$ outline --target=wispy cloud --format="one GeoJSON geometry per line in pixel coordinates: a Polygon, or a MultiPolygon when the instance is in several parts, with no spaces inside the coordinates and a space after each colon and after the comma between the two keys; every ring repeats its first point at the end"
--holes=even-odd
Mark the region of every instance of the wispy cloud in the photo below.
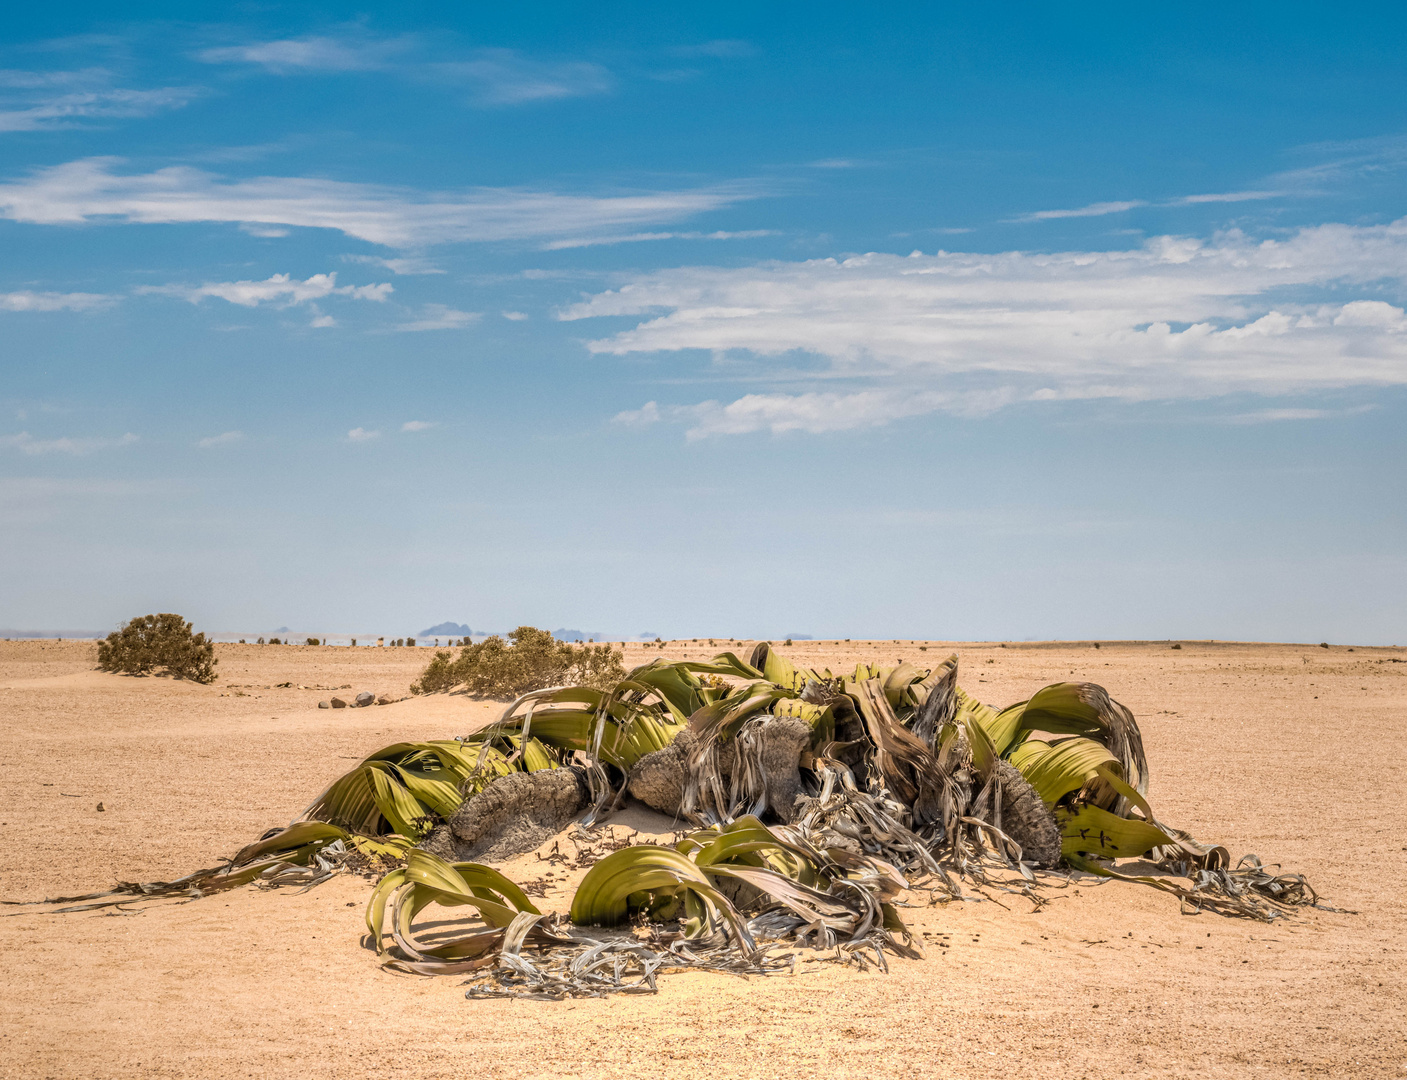
{"type": "Polygon", "coordinates": [[[1233,231],[1210,240],[1158,237],[1133,250],[1093,252],[883,255],[727,268],[689,267],[643,275],[559,312],[559,319],[643,315],[637,326],[589,343],[591,352],[617,354],[698,350],[751,358],[760,376],[790,385],[727,402],[655,408],[649,418],[688,420],[695,435],[761,430],[837,431],[932,411],[980,413],[1020,401],[1203,398],[1232,393],[1303,394],[1335,388],[1407,385],[1407,315],[1402,307],[1371,296],[1407,294],[1407,219],[1386,226],[1321,225],[1278,240],[1258,240],[1233,231]],[[808,354],[824,364],[802,376],[794,358],[808,354]],[[857,389],[817,390],[822,381],[860,383],[857,389]]]}
{"type": "Polygon", "coordinates": [[[1017,216],[1008,220],[1014,222],[1034,222],[1061,219],[1094,217],[1120,213],[1149,204],[1143,200],[1100,202],[1073,209],[1053,209],[1037,211],[1017,216]]]}
{"type": "MultiPolygon", "coordinates": [[[[693,405],[660,408],[656,402],[648,402],[642,409],[618,413],[612,421],[631,426],[646,426],[666,419],[689,424],[687,436],[691,441],[716,436],[745,434],[765,430],[773,433],[850,431],[883,425],[906,417],[922,415],[945,409],[953,411],[982,411],[963,395],[922,391],[870,390],[855,392],[825,392],[749,394],[729,403],[712,400],[693,405]]],[[[982,406],[1010,403],[992,401],[988,394],[982,406]]]]}
{"type": "Polygon", "coordinates": [[[778,235],[778,230],[746,230],[742,231],[686,232],[651,232],[612,236],[580,237],[551,241],[542,245],[543,250],[558,250],[613,244],[673,240],[723,240],[746,239],[778,235]]]}
{"type": "Polygon", "coordinates": [[[1353,407],[1335,409],[1313,408],[1270,408],[1229,415],[1219,419],[1224,423],[1238,425],[1251,425],[1271,423],[1343,418],[1361,415],[1375,410],[1377,406],[1370,404],[1353,407]]]}
{"type": "Polygon", "coordinates": [[[402,424],[401,429],[402,432],[419,432],[427,430],[437,426],[436,422],[417,420],[411,420],[402,424]]]}
{"type": "Polygon", "coordinates": [[[157,294],[177,297],[197,304],[208,297],[215,297],[241,306],[252,307],[271,302],[291,306],[336,296],[383,302],[394,289],[389,283],[360,286],[336,286],[336,272],[314,275],[303,281],[293,280],[289,274],[276,274],[262,281],[210,282],[195,286],[178,285],[144,286],[134,290],[140,294],[157,294]]]}
{"type": "Polygon", "coordinates": [[[410,332],[464,329],[481,320],[481,313],[461,311],[439,304],[425,304],[422,309],[422,314],[420,318],[395,325],[394,330],[410,332]]]}
{"type": "Polygon", "coordinates": [[[416,37],[378,38],[355,30],[333,35],[315,35],[208,48],[196,54],[199,60],[212,64],[254,66],[279,76],[365,72],[385,72],[409,79],[469,88],[471,103],[483,106],[513,106],[609,93],[616,82],[607,68],[595,62],[566,59],[546,59],[503,48],[477,48],[450,59],[437,59],[428,42],[416,37]]]}
{"type": "Polygon", "coordinates": [[[74,71],[0,71],[0,132],[23,132],[68,128],[103,119],[136,118],[183,107],[203,92],[197,87],[168,87],[141,89],[113,86],[111,73],[101,67],[74,71]]]}
{"type": "Polygon", "coordinates": [[[526,313],[518,311],[505,310],[500,312],[501,316],[505,319],[511,321],[526,321],[529,317],[526,313]]]}
{"type": "Polygon", "coordinates": [[[204,49],[197,53],[197,59],[209,64],[242,64],[258,66],[274,74],[369,71],[386,69],[413,47],[415,40],[408,38],[383,39],[357,34],[344,34],[336,36],[313,35],[204,49]]]}
{"type": "Polygon", "coordinates": [[[117,298],[105,294],[80,293],[39,292],[23,290],[9,293],[0,293],[0,310],[16,312],[26,311],[49,312],[64,310],[89,311],[112,304],[117,298]]]}
{"type": "Polygon", "coordinates": [[[362,254],[348,254],[341,256],[344,262],[378,266],[402,276],[443,274],[447,272],[428,260],[420,257],[386,258],[362,254]]]}
{"type": "Polygon", "coordinates": [[[1180,206],[1223,203],[1234,203],[1270,199],[1284,196],[1286,192],[1275,190],[1244,190],[1218,193],[1196,194],[1181,197],[1161,205],[1180,206]]]}
{"type": "Polygon", "coordinates": [[[73,456],[80,456],[100,450],[126,446],[136,443],[140,437],[129,432],[118,438],[79,437],[62,437],[50,439],[34,439],[27,430],[12,435],[0,436],[0,448],[14,449],[28,456],[51,454],[63,454],[73,456]]]}
{"type": "Polygon", "coordinates": [[[196,445],[201,448],[213,448],[230,446],[241,442],[244,437],[243,432],[236,430],[223,432],[221,434],[200,439],[196,445]]]}
{"type": "Polygon", "coordinates": [[[1200,193],[1158,200],[1136,200],[1095,203],[1082,208],[1045,210],[1010,217],[1007,222],[1020,223],[1106,215],[1146,206],[1175,208],[1211,204],[1228,204],[1275,199],[1327,195],[1348,183],[1396,173],[1407,168],[1407,136],[1394,135],[1356,140],[1313,144],[1296,148],[1291,153],[1297,156],[1321,159],[1297,168],[1283,171],[1262,179],[1259,186],[1220,192],[1200,193]]]}
{"type": "Polygon", "coordinates": [[[445,81],[466,83],[472,88],[474,103],[490,106],[518,105],[609,93],[614,87],[614,78],[606,68],[596,63],[580,61],[553,62],[530,58],[508,49],[481,49],[469,59],[432,65],[432,72],[445,81]]]}
{"type": "Polygon", "coordinates": [[[349,430],[346,437],[349,442],[365,442],[377,439],[381,434],[379,430],[370,430],[359,427],[349,430]]]}
{"type": "Polygon", "coordinates": [[[1316,159],[1305,165],[1276,174],[1270,181],[1279,189],[1303,195],[1326,194],[1347,184],[1391,175],[1407,169],[1407,135],[1391,135],[1362,139],[1316,143],[1295,148],[1291,154],[1302,159],[1316,159]]]}
{"type": "Polygon", "coordinates": [[[380,245],[415,249],[441,243],[526,240],[602,234],[644,225],[671,223],[763,195],[757,185],[732,184],[699,189],[591,196],[518,189],[473,189],[466,192],[434,195],[403,189],[299,177],[266,177],[230,181],[197,169],[178,166],[143,174],[117,174],[118,159],[94,157],[38,170],[23,179],[0,183],[0,217],[27,223],[72,225],[99,221],[131,224],[217,222],[247,225],[328,228],[380,245]]]}

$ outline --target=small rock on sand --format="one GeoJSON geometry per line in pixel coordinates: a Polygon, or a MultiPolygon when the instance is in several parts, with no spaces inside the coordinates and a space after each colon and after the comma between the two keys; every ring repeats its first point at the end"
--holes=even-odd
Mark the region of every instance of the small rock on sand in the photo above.
{"type": "Polygon", "coordinates": [[[375,695],[365,691],[358,694],[355,699],[355,703],[356,707],[366,707],[375,703],[375,695]]]}
{"type": "Polygon", "coordinates": [[[336,709],[344,708],[348,707],[347,702],[340,698],[335,697],[330,700],[330,707],[336,709]]]}
{"type": "Polygon", "coordinates": [[[318,703],[318,707],[321,709],[326,709],[331,708],[330,702],[325,700],[318,703]]]}

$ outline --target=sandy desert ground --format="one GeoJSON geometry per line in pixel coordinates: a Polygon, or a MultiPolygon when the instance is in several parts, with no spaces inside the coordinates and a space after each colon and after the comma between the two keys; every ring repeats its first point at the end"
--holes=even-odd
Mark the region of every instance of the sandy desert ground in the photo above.
{"type": "MultiPolygon", "coordinates": [[[[787,654],[839,668],[858,659],[932,661],[957,648],[966,689],[1001,706],[1062,678],[1099,681],[1139,716],[1152,768],[1151,798],[1164,820],[1307,874],[1335,913],[1313,910],[1274,925],[1180,913],[1173,898],[1124,882],[1067,889],[1037,914],[1026,901],[918,906],[905,915],[927,944],[924,960],[893,960],[889,975],[825,966],[809,974],[760,980],[691,973],[664,978],[658,996],[568,1002],[466,1001],[460,977],[427,978],[383,973],[360,940],[368,882],[346,875],[308,892],[249,890],[130,914],[41,915],[23,908],[0,924],[0,1077],[587,1077],[705,1075],[723,1077],[1407,1077],[1407,820],[1403,742],[1407,737],[1407,650],[1219,643],[981,644],[858,642],[800,644],[787,654]]],[[[0,829],[9,842],[0,865],[0,899],[29,899],[101,888],[114,881],[168,879],[216,862],[270,827],[288,822],[332,777],[388,742],[459,734],[492,718],[497,705],[448,695],[359,710],[318,710],[332,686],[405,693],[428,650],[221,646],[215,686],[96,673],[93,642],[0,642],[0,829]]],[[[727,641],[668,644],[663,656],[708,656],[727,641]]],[[[512,877],[542,877],[544,864],[530,854],[504,867],[512,877]]],[[[629,810],[621,824],[658,829],[664,819],[629,810]]],[[[565,906],[569,878],[545,902],[565,906]]],[[[626,663],[661,652],[631,645],[626,663]]]]}

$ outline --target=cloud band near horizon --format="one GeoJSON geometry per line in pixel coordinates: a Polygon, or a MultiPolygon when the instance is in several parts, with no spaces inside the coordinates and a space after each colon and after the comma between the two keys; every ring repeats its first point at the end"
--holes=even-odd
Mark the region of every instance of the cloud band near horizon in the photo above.
{"type": "Polygon", "coordinates": [[[1348,387],[1407,385],[1407,318],[1401,305],[1407,277],[1407,218],[1382,226],[1323,225],[1299,230],[1285,239],[1258,241],[1233,231],[1209,240],[1160,236],[1131,251],[900,255],[764,263],[738,268],[688,267],[647,274],[558,312],[560,320],[649,315],[635,326],[587,343],[591,353],[616,355],[704,350],[754,358],[763,378],[790,385],[723,404],[715,401],[622,414],[621,420],[686,419],[692,436],[767,430],[832,431],[884,423],[899,416],[937,411],[986,412],[1022,400],[1207,398],[1237,392],[1280,396],[1348,387]],[[820,372],[799,372],[795,359],[821,357],[820,372]]]}

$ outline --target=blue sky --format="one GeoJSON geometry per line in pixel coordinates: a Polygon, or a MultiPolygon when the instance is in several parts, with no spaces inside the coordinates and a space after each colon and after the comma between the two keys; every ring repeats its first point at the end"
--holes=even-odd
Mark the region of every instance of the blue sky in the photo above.
{"type": "Polygon", "coordinates": [[[6,20],[0,59],[0,627],[106,627],[148,610],[178,610],[212,631],[406,634],[446,618],[493,630],[528,623],[628,634],[968,638],[1227,638],[1396,643],[1407,637],[1407,393],[1407,15],[1382,6],[1208,5],[1148,15],[1120,6],[1019,5],[979,14],[939,6],[701,5],[693,13],[636,5],[323,7],[318,4],[32,8],[6,20]]]}

